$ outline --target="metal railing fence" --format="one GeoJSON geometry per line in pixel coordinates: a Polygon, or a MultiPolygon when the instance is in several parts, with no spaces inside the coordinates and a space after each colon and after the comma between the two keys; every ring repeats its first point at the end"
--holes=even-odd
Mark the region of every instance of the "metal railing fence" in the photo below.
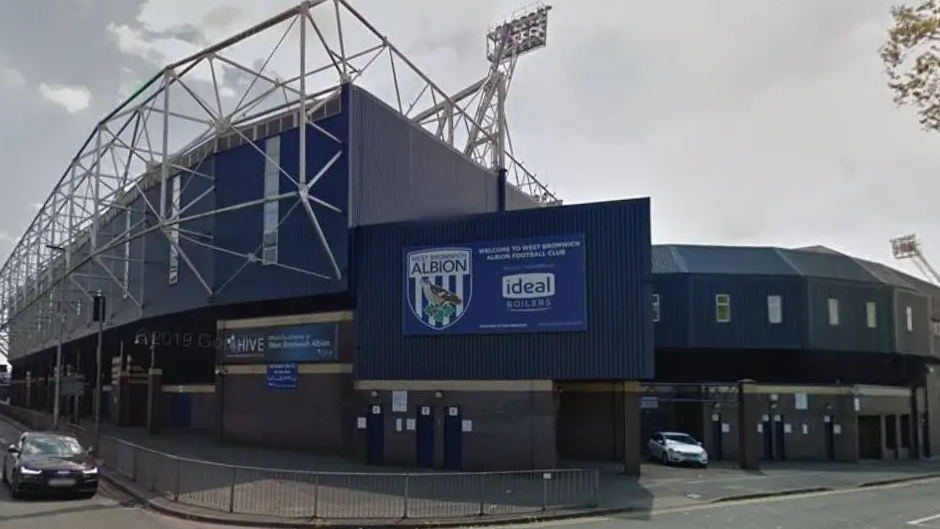
{"type": "MultiPolygon", "coordinates": [[[[381,519],[452,519],[511,515],[592,508],[598,506],[599,476],[596,469],[557,469],[541,471],[403,473],[399,472],[353,473],[298,471],[230,465],[175,456],[103,435],[96,452],[103,467],[170,501],[220,512],[290,519],[335,519],[358,520],[381,519]]],[[[49,426],[48,415],[0,404],[0,413],[38,430],[49,426]]],[[[70,424],[72,431],[81,437],[87,436],[84,429],[70,424]]]]}

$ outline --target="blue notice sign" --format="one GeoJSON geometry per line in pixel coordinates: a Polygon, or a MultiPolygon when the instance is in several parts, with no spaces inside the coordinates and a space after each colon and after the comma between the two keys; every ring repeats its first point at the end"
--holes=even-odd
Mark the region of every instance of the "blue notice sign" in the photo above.
{"type": "Polygon", "coordinates": [[[456,246],[411,248],[404,248],[403,335],[522,333],[581,331],[587,328],[585,280],[585,259],[583,234],[515,240],[493,241],[456,246]]]}
{"type": "Polygon", "coordinates": [[[221,364],[242,363],[297,363],[334,361],[337,353],[336,343],[338,326],[335,322],[275,327],[236,329],[222,331],[222,346],[219,350],[219,360],[221,364]]]}
{"type": "Polygon", "coordinates": [[[266,374],[267,376],[267,387],[273,389],[292,389],[297,387],[298,377],[298,365],[295,363],[278,363],[276,364],[267,364],[266,374]]]}

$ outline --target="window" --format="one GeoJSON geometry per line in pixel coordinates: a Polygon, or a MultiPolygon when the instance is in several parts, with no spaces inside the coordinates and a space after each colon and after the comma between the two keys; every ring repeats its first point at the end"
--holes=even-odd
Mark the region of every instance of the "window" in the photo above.
{"type": "Polygon", "coordinates": [[[940,320],[935,319],[931,319],[931,332],[933,336],[940,336],[940,320]]]}
{"type": "Polygon", "coordinates": [[[828,312],[829,324],[835,326],[839,325],[839,303],[837,299],[833,298],[828,298],[828,312]]]}
{"type": "Polygon", "coordinates": [[[877,306],[875,302],[866,302],[866,313],[867,327],[872,329],[877,328],[877,306]]]}
{"type": "Polygon", "coordinates": [[[660,298],[659,294],[652,294],[652,318],[654,322],[660,322],[660,298]]]}
{"type": "Polygon", "coordinates": [[[906,328],[907,332],[913,332],[913,312],[911,307],[907,306],[905,310],[906,324],[906,328]]]}
{"type": "Polygon", "coordinates": [[[124,237],[128,239],[123,245],[123,292],[122,296],[125,300],[128,296],[130,264],[130,243],[129,239],[132,222],[132,213],[129,208],[125,213],[125,224],[124,237]]]}
{"type": "MultiPolygon", "coordinates": [[[[170,228],[169,269],[169,284],[176,284],[179,279],[179,263],[180,259],[178,247],[179,241],[179,224],[173,224],[170,228]]],[[[176,175],[171,178],[170,219],[177,220],[180,214],[181,190],[181,175],[176,175]]]]}
{"type": "Polygon", "coordinates": [[[276,198],[280,193],[280,136],[275,136],[266,140],[265,149],[266,154],[264,178],[264,198],[267,199],[263,207],[262,263],[267,264],[276,263],[278,259],[278,228],[280,223],[279,210],[279,202],[276,198]]]}
{"type": "Polygon", "coordinates": [[[781,324],[783,319],[782,308],[782,296],[778,295],[767,296],[767,300],[768,322],[772,324],[781,324]]]}
{"type": "Polygon", "coordinates": [[[731,304],[730,295],[724,294],[718,294],[715,296],[716,312],[716,321],[720,323],[727,323],[731,321],[731,304]]]}

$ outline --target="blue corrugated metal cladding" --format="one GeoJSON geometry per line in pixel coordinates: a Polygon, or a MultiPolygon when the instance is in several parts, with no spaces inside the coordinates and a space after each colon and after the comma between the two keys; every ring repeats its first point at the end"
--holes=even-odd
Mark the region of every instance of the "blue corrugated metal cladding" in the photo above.
{"type": "Polygon", "coordinates": [[[777,248],[667,245],[653,247],[655,344],[664,348],[775,349],[932,354],[930,335],[931,294],[915,287],[916,279],[879,264],[872,263],[820,247],[790,250],[777,248]]]}
{"type": "Polygon", "coordinates": [[[354,233],[355,287],[357,306],[356,324],[358,341],[356,377],[365,379],[641,379],[653,376],[652,325],[649,301],[651,260],[649,199],[633,200],[504,212],[446,220],[378,225],[357,228],[354,233]],[[585,238],[588,331],[535,334],[467,335],[408,337],[402,336],[402,248],[410,246],[431,246],[581,233],[585,238]]]}
{"type": "MultiPolygon", "coordinates": [[[[217,213],[214,217],[214,244],[235,252],[215,252],[214,271],[217,292],[215,303],[224,304],[336,293],[347,290],[348,260],[348,222],[347,218],[348,170],[346,151],[347,125],[345,114],[340,113],[317,122],[318,128],[308,127],[306,131],[306,173],[311,184],[310,191],[314,221],[296,195],[283,198],[275,210],[266,212],[280,223],[276,230],[277,264],[268,264],[262,259],[248,263],[243,256],[251,252],[263,258],[263,233],[266,213],[263,205],[217,213]],[[332,263],[335,259],[342,278],[337,279],[332,263]]],[[[217,205],[221,209],[263,198],[265,194],[266,157],[260,153],[272,149],[269,136],[251,145],[241,146],[216,156],[215,168],[217,205]]],[[[283,169],[274,192],[283,195],[296,190],[300,164],[298,130],[294,129],[279,134],[279,164],[283,169]]]]}
{"type": "MultiPolygon", "coordinates": [[[[107,219],[99,233],[99,246],[108,247],[99,260],[91,260],[77,270],[76,280],[90,295],[100,290],[107,298],[107,327],[115,327],[143,318],[150,318],[201,307],[207,303],[207,293],[186,264],[181,261],[177,284],[171,284],[169,278],[170,245],[166,236],[156,228],[158,223],[154,209],[159,210],[161,187],[155,179],[145,183],[144,199],[139,196],[129,202],[126,210],[114,211],[107,219]],[[129,242],[114,244],[126,231],[137,237],[129,242]],[[118,282],[128,285],[126,293],[118,282]]],[[[213,158],[209,157],[189,170],[171,176],[166,189],[168,205],[175,177],[179,179],[180,204],[187,208],[180,216],[197,218],[179,224],[181,231],[211,234],[212,216],[199,216],[215,208],[212,183],[205,175],[212,173],[213,158]]],[[[67,340],[93,333],[95,328],[91,321],[92,302],[82,290],[73,285],[65,292],[67,340]]],[[[195,244],[181,237],[179,243],[185,254],[208,283],[212,281],[212,254],[207,247],[195,244]]],[[[89,255],[89,245],[85,242],[75,253],[73,259],[80,260],[89,255]]]]}

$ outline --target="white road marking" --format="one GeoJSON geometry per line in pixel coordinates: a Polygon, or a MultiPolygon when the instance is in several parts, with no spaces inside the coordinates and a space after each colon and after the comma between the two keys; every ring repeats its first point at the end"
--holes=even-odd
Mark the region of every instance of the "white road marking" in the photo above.
{"type": "Polygon", "coordinates": [[[930,516],[906,522],[908,525],[912,525],[917,526],[922,524],[928,522],[935,520],[940,519],[940,514],[935,514],[930,516]]]}

